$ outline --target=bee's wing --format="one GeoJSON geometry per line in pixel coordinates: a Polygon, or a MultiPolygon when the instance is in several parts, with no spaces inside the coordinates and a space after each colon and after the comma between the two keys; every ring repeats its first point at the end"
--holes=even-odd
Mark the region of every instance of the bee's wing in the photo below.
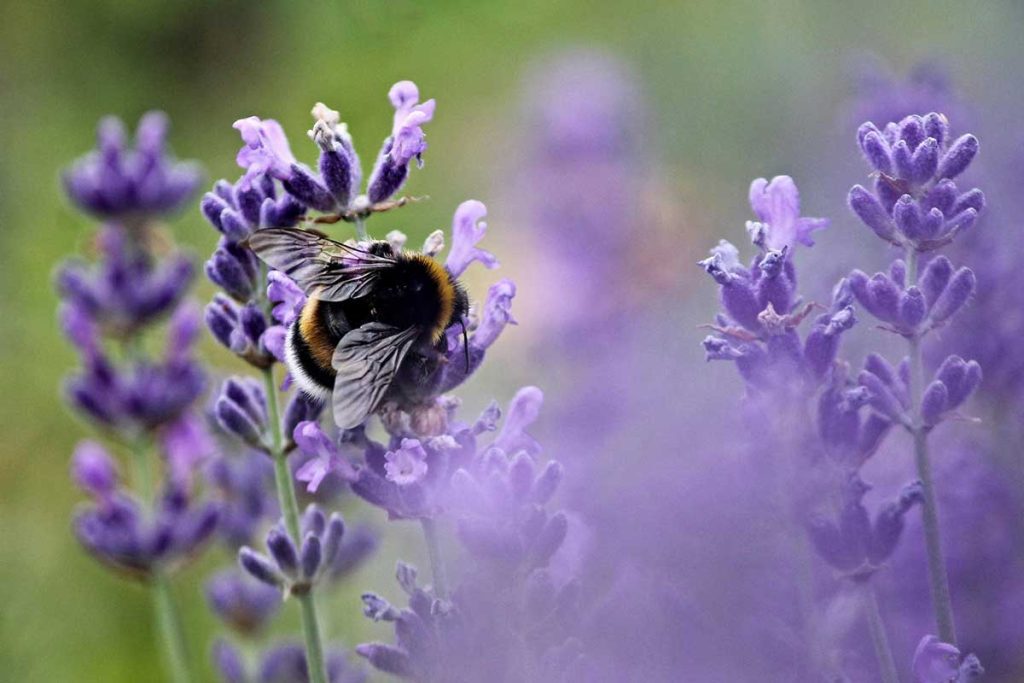
{"type": "Polygon", "coordinates": [[[373,254],[359,248],[334,241],[310,231],[292,228],[270,228],[257,231],[249,239],[249,244],[258,257],[272,267],[283,272],[296,282],[308,295],[324,301],[338,302],[365,296],[371,292],[380,272],[395,265],[396,260],[391,257],[373,254]]]}
{"type": "Polygon", "coordinates": [[[364,325],[344,335],[338,344],[333,355],[332,364],[337,373],[332,396],[333,411],[336,423],[342,430],[357,427],[378,405],[394,378],[402,361],[418,336],[419,330],[413,326],[404,330],[377,322],[364,325]]]}

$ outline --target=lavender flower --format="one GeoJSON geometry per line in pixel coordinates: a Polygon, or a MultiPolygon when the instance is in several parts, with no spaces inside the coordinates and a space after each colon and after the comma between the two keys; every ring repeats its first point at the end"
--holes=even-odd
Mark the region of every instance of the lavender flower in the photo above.
{"type": "MultiPolygon", "coordinates": [[[[859,384],[850,379],[848,365],[838,359],[840,337],[856,323],[852,304],[860,284],[853,275],[835,285],[829,310],[816,317],[803,340],[796,329],[812,310],[797,299],[794,245],[810,245],[810,230],[825,225],[825,221],[799,219],[797,190],[789,178],[779,177],[768,184],[761,180],[752,185],[751,204],[761,221],[748,223],[747,231],[759,252],[748,269],[741,265],[736,248],[724,240],[701,265],[719,285],[723,312],[703,343],[707,360],[734,361],[747,387],[748,412],[758,436],[759,451],[780,452],[765,475],[776,482],[779,499],[773,502],[783,540],[791,536],[786,527],[803,526],[819,556],[844,577],[862,585],[861,595],[884,681],[894,681],[895,665],[870,580],[894,550],[902,532],[904,515],[923,497],[921,484],[906,486],[895,501],[885,504],[872,520],[862,500],[869,488],[858,472],[880,446],[892,423],[906,423],[905,390],[897,372],[878,357],[870,357],[859,384]]],[[[805,659],[804,671],[825,673],[814,652],[835,645],[825,641],[836,636],[817,632],[809,625],[822,619],[806,604],[801,614],[807,649],[797,655],[805,659]]],[[[793,572],[809,571],[799,565],[798,544],[787,539],[793,572]]],[[[922,310],[914,325],[921,324],[926,316],[922,310]]],[[[899,295],[890,298],[898,309],[899,295]]],[[[894,265],[893,279],[901,280],[894,265]]]]}
{"type": "Polygon", "coordinates": [[[984,195],[977,188],[962,193],[953,180],[968,168],[978,151],[978,140],[969,133],[952,140],[947,119],[941,114],[931,113],[924,116],[909,116],[898,123],[888,123],[883,131],[871,123],[864,123],[858,131],[857,139],[865,159],[878,173],[873,193],[859,184],[851,188],[848,199],[850,208],[879,237],[897,246],[909,245],[919,252],[931,251],[950,243],[960,232],[973,226],[985,204],[984,195]]]}
{"type": "Polygon", "coordinates": [[[328,520],[316,505],[310,505],[306,511],[301,529],[303,536],[301,544],[296,543],[281,526],[272,528],[265,539],[269,557],[244,546],[239,550],[239,560],[242,568],[255,578],[271,586],[284,589],[286,594],[300,595],[308,592],[320,577],[321,570],[333,564],[340,550],[345,528],[344,522],[339,514],[333,513],[328,520]]]}
{"type": "Polygon", "coordinates": [[[955,646],[942,642],[935,635],[926,635],[920,642],[914,655],[912,668],[917,683],[967,683],[982,678],[984,671],[975,655],[962,656],[960,652],[955,646]]]}
{"type": "Polygon", "coordinates": [[[121,228],[111,225],[103,228],[98,235],[97,244],[101,260],[91,267],[79,260],[68,260],[58,271],[56,280],[60,295],[67,303],[69,315],[80,315],[115,338],[130,337],[176,310],[192,281],[194,269],[192,260],[181,253],[172,254],[165,262],[158,263],[121,228]]]}
{"type": "Polygon", "coordinates": [[[419,90],[412,81],[400,81],[389,90],[389,99],[395,108],[394,123],[391,135],[384,143],[368,182],[368,197],[370,202],[375,204],[387,200],[399,190],[407,178],[409,163],[414,157],[422,168],[422,154],[427,148],[422,126],[433,118],[436,102],[432,99],[419,104],[419,90]]]}
{"type": "MultiPolygon", "coordinates": [[[[254,672],[247,667],[240,652],[226,640],[221,639],[214,643],[212,657],[221,680],[225,683],[305,683],[310,680],[307,661],[301,644],[286,642],[274,644],[262,652],[254,672]]],[[[333,649],[327,653],[326,664],[326,680],[330,683],[362,683],[366,680],[364,673],[347,663],[344,651],[333,649]]]]}
{"type": "MultiPolygon", "coordinates": [[[[375,593],[363,594],[364,614],[374,620],[394,623],[396,644],[375,642],[359,645],[356,650],[378,670],[414,680],[520,680],[531,676],[536,680],[559,680],[581,662],[580,644],[570,636],[578,614],[579,587],[574,581],[558,582],[546,568],[567,537],[568,523],[565,513],[550,514],[545,508],[562,479],[562,467],[553,461],[540,468],[535,459],[539,446],[524,430],[535,419],[543,396],[537,388],[527,387],[516,394],[503,427],[490,446],[464,461],[450,478],[447,513],[457,521],[458,537],[473,562],[450,598],[434,566],[434,587],[420,588],[416,568],[399,562],[397,581],[408,597],[409,607],[402,610],[375,593]]],[[[473,425],[452,438],[471,445],[472,435],[495,430],[496,408],[492,407],[473,425]]],[[[430,455],[420,444],[403,440],[400,450],[416,461],[430,455]]]]}
{"type": "Polygon", "coordinates": [[[810,233],[828,227],[828,219],[800,217],[799,193],[793,180],[787,176],[777,176],[770,182],[763,178],[755,179],[751,185],[749,195],[751,207],[758,218],[758,222],[748,222],[747,229],[755,244],[773,251],[792,249],[798,244],[812,247],[814,243],[810,233]]]}
{"type": "MultiPolygon", "coordinates": [[[[123,489],[111,490],[98,490],[95,473],[85,482],[89,488],[85,491],[96,497],[95,503],[83,506],[77,513],[74,522],[74,531],[80,543],[101,562],[131,577],[150,580],[155,574],[172,571],[196,555],[211,537],[217,526],[218,510],[215,504],[196,501],[185,491],[172,486],[166,489],[151,514],[123,489]]],[[[78,470],[84,466],[79,459],[78,470]]]]}
{"type": "Polygon", "coordinates": [[[282,603],[279,592],[259,582],[252,580],[236,570],[223,570],[207,581],[206,588],[207,601],[216,615],[235,630],[243,634],[257,633],[277,611],[282,603]]]}
{"type": "Polygon", "coordinates": [[[174,422],[193,404],[205,387],[205,379],[201,367],[188,355],[194,340],[194,313],[185,307],[176,316],[169,329],[169,343],[164,359],[159,361],[140,359],[126,367],[117,367],[101,348],[99,341],[93,334],[77,334],[72,339],[79,346],[84,365],[83,371],[69,378],[66,384],[66,393],[71,404],[90,419],[104,426],[130,434],[136,434],[174,422]]]}
{"type": "Polygon", "coordinates": [[[241,242],[257,229],[269,227],[289,227],[295,225],[305,214],[305,207],[289,194],[283,194],[279,196],[272,177],[267,174],[253,180],[248,173],[233,184],[221,179],[202,199],[200,208],[204,216],[222,235],[227,244],[236,244],[241,242]]]}
{"type": "Polygon", "coordinates": [[[221,509],[219,533],[230,548],[236,549],[240,546],[255,542],[257,532],[267,520],[277,519],[280,513],[273,491],[273,467],[262,452],[246,450],[241,452],[223,453],[211,461],[206,470],[208,482],[214,490],[221,509]]]}
{"type": "MultiPolygon", "coordinates": [[[[510,405],[509,414],[501,430],[488,447],[478,444],[478,437],[494,429],[496,408],[490,408],[474,422],[467,424],[456,419],[457,402],[443,397],[435,402],[433,409],[442,413],[445,431],[440,434],[415,432],[416,425],[407,421],[388,421],[395,416],[383,416],[382,420],[393,428],[400,425],[400,431],[393,431],[391,448],[372,440],[359,430],[349,431],[339,447],[313,423],[299,424],[294,438],[300,449],[316,457],[297,477],[315,491],[326,472],[338,472],[350,480],[352,491],[372,504],[387,510],[390,519],[432,518],[454,504],[460,495],[452,487],[472,485],[465,477],[485,479],[496,474],[492,469],[500,458],[515,456],[522,449],[528,457],[536,454],[535,442],[525,431],[536,417],[542,398],[541,392],[533,386],[519,391],[510,405]],[[354,448],[362,451],[363,463],[353,467],[342,451],[350,451],[354,448]]],[[[558,479],[553,471],[542,476],[558,479]]]]}
{"type": "Polygon", "coordinates": [[[110,568],[147,582],[152,588],[172,675],[179,681],[189,677],[182,636],[167,582],[170,572],[198,554],[216,530],[220,511],[215,503],[203,500],[193,489],[193,472],[210,453],[210,442],[191,410],[205,386],[205,374],[191,354],[199,329],[196,312],[180,303],[190,285],[194,268],[190,258],[177,250],[156,229],[156,218],[181,206],[197,188],[202,176],[194,165],[176,163],[163,147],[168,122],[162,114],[150,113],[139,123],[134,150],[126,150],[123,129],[119,121],[110,118],[100,124],[99,149],[75,163],[63,178],[70,198],[83,210],[110,221],[98,234],[98,263],[90,267],[79,261],[66,262],[58,272],[57,285],[63,301],[60,311],[64,333],[80,353],[83,369],[66,380],[65,391],[69,403],[89,420],[132,446],[141,465],[133,483],[139,495],[121,484],[111,460],[96,444],[84,444],[75,455],[73,473],[78,483],[94,500],[78,509],[73,526],[75,535],[88,552],[110,568]],[[145,353],[143,335],[165,316],[172,318],[164,333],[166,350],[159,359],[145,353]],[[151,499],[157,480],[146,461],[155,456],[148,447],[155,442],[162,448],[165,465],[159,480],[159,497],[151,499]]]}
{"type": "Polygon", "coordinates": [[[904,487],[896,499],[885,504],[871,521],[861,499],[869,489],[859,478],[853,477],[844,488],[844,501],[837,519],[817,518],[812,520],[809,530],[810,537],[819,555],[834,568],[846,573],[855,580],[862,581],[870,577],[894,551],[904,527],[903,518],[914,505],[922,502],[921,482],[915,482],[904,487]]]}
{"type": "Polygon", "coordinates": [[[63,175],[65,190],[73,202],[82,210],[103,219],[116,219],[127,223],[172,212],[182,207],[196,191],[204,176],[197,164],[190,162],[177,162],[164,148],[169,121],[163,112],[149,112],[139,121],[134,149],[126,149],[125,131],[122,122],[115,117],[107,117],[100,122],[97,133],[97,149],[74,163],[63,175]]]}
{"type": "Polygon", "coordinates": [[[361,220],[372,212],[386,210],[405,203],[405,199],[389,202],[407,180],[409,163],[415,158],[421,167],[426,144],[422,126],[433,118],[435,100],[420,103],[418,88],[411,81],[401,81],[391,88],[389,98],[396,110],[391,135],[386,139],[369,178],[365,195],[359,194],[362,175],[359,159],[345,124],[341,122],[339,113],[320,102],[313,109],[314,126],[307,134],[320,150],[317,173],[297,161],[291,150],[285,134],[278,122],[253,116],[234,122],[244,142],[235,160],[246,172],[235,188],[224,183],[204,198],[203,213],[229,240],[239,241],[253,230],[262,227],[292,225],[308,210],[330,214],[326,221],[361,220]],[[278,181],[289,199],[276,199],[273,181],[278,181]]]}
{"type": "Polygon", "coordinates": [[[799,196],[791,179],[782,175],[769,183],[760,178],[751,185],[751,205],[761,221],[748,223],[747,231],[759,252],[748,269],[741,265],[737,248],[723,240],[700,265],[719,285],[723,312],[713,329],[719,334],[707,337],[703,342],[707,360],[732,360],[751,388],[776,389],[786,383],[814,388],[827,376],[835,360],[841,335],[855,324],[851,298],[846,284],[837,285],[829,311],[817,317],[805,339],[801,340],[795,328],[812,312],[809,306],[798,307],[796,293],[796,271],[792,256],[794,244],[807,244],[811,230],[827,226],[825,219],[807,219],[799,217],[799,196]]]}

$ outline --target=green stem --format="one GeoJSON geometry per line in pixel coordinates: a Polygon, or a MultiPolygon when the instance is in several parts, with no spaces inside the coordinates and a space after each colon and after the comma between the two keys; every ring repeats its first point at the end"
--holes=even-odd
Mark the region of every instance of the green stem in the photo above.
{"type": "Polygon", "coordinates": [[[189,669],[184,633],[179,615],[171,592],[169,579],[161,572],[157,570],[152,577],[151,586],[154,598],[155,611],[158,629],[165,647],[165,659],[170,672],[171,680],[175,683],[189,683],[192,679],[189,669]]]}
{"type": "Polygon", "coordinates": [[[431,569],[435,597],[441,600],[448,600],[447,578],[435,521],[424,517],[421,522],[426,542],[431,569]]]}
{"type": "Polygon", "coordinates": [[[879,607],[876,593],[874,587],[869,581],[864,588],[864,605],[870,633],[880,671],[882,683],[899,683],[898,669],[891,649],[879,607]]]}
{"type": "MultiPolygon", "coordinates": [[[[920,335],[915,334],[908,339],[910,360],[909,387],[911,407],[911,432],[913,437],[915,461],[918,477],[922,483],[923,497],[923,508],[922,515],[928,562],[929,584],[938,633],[941,640],[952,645],[956,644],[955,625],[947,573],[942,546],[937,502],[932,474],[927,441],[927,432],[921,416],[921,406],[923,391],[923,360],[920,335]]],[[[907,246],[907,283],[915,283],[917,279],[918,255],[912,246],[907,246]]]]}
{"type": "Polygon", "coordinates": [[[365,219],[361,218],[355,218],[355,224],[357,239],[361,241],[365,241],[369,239],[367,231],[365,225],[365,219]]]}
{"type": "MultiPolygon", "coordinates": [[[[155,569],[149,585],[153,595],[156,623],[165,651],[165,660],[173,683],[189,683],[192,679],[189,667],[189,661],[184,633],[178,611],[171,592],[169,579],[161,569],[155,569]]],[[[138,492],[146,505],[153,504],[153,481],[150,457],[145,438],[140,435],[132,440],[138,492]]]]}
{"type": "MultiPolygon", "coordinates": [[[[281,427],[279,400],[272,368],[267,368],[263,371],[267,400],[272,442],[272,458],[274,463],[275,483],[279,503],[288,533],[296,543],[302,543],[298,504],[290,470],[287,463],[287,455],[284,451],[284,440],[281,427]]],[[[301,608],[302,628],[311,683],[327,683],[322,644],[313,591],[296,596],[301,608]]]]}

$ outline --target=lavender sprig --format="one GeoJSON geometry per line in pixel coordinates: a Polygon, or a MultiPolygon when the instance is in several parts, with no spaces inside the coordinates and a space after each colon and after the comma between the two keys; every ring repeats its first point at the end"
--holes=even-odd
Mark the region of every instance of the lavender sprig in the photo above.
{"type": "MultiPolygon", "coordinates": [[[[894,549],[902,530],[902,518],[917,499],[915,486],[908,487],[897,501],[883,508],[872,521],[861,500],[869,487],[860,478],[859,469],[875,453],[891,426],[888,420],[867,413],[870,393],[851,379],[848,365],[837,359],[842,336],[856,324],[850,283],[844,280],[835,287],[830,306],[812,320],[809,331],[801,337],[798,329],[814,308],[797,297],[796,247],[812,245],[811,233],[828,225],[825,219],[800,217],[799,195],[795,183],[788,176],[757,180],[751,184],[750,203],[758,219],[747,223],[747,232],[758,252],[747,268],[740,263],[738,248],[723,240],[700,265],[718,284],[723,311],[703,344],[707,360],[734,361],[747,387],[748,408],[757,425],[763,450],[782,451],[772,473],[784,527],[805,528],[814,551],[844,579],[857,585],[884,682],[897,683],[896,669],[871,579],[894,549]]],[[[810,668],[824,667],[817,625],[820,619],[807,592],[811,573],[803,546],[795,541],[791,550],[801,601],[810,668]]]]}
{"type": "MultiPolygon", "coordinates": [[[[340,573],[342,522],[333,519],[325,530],[312,531],[301,526],[288,455],[306,436],[296,425],[314,424],[322,408],[303,399],[294,399],[282,416],[274,374],[275,363],[284,361],[285,333],[305,303],[305,295],[282,273],[265,271],[245,241],[259,228],[292,226],[312,211],[324,214],[315,220],[327,224],[343,220],[356,222],[359,239],[366,239],[364,220],[373,213],[403,205],[408,200],[389,201],[405,181],[411,159],[420,160],[426,145],[421,126],[433,116],[434,100],[420,104],[416,85],[402,80],[388,94],[396,110],[393,129],[378,158],[365,195],[358,195],[362,174],[353,142],[338,113],[319,102],[312,110],[314,125],[308,136],[321,150],[317,172],[296,161],[282,127],[275,121],[251,117],[235,122],[244,142],[236,158],[245,173],[234,185],[221,181],[203,198],[202,213],[221,234],[220,245],[206,265],[207,276],[223,290],[207,308],[206,321],[213,335],[227,348],[262,372],[263,383],[234,377],[226,382],[213,410],[220,425],[244,443],[271,455],[283,524],[266,538],[272,559],[245,547],[239,554],[243,566],[257,578],[281,588],[300,602],[310,677],[316,683],[327,681],[313,590],[322,572],[340,573]]],[[[473,247],[484,231],[476,226],[485,212],[482,204],[474,203],[457,213],[457,228],[470,233],[464,240],[457,233],[455,244],[462,247],[460,268],[489,255],[473,247]]],[[[479,348],[462,351],[478,364],[495,331],[473,334],[479,348]]],[[[327,474],[319,459],[304,464],[299,475],[315,477],[318,484],[327,474]]],[[[458,384],[472,368],[465,368],[460,378],[450,379],[439,371],[436,383],[440,386],[458,384]]],[[[432,255],[441,249],[435,234],[424,248],[432,255]]],[[[401,246],[405,238],[396,233],[388,237],[401,246]]]]}
{"type": "Polygon", "coordinates": [[[122,123],[111,116],[100,123],[97,150],[76,161],[63,175],[68,197],[82,210],[107,221],[98,234],[98,262],[92,266],[73,260],[62,265],[56,278],[62,301],[60,316],[64,332],[81,354],[83,370],[66,381],[67,402],[88,420],[130,447],[135,455],[134,491],[123,483],[111,455],[96,442],[81,442],[74,456],[72,471],[77,483],[94,501],[77,512],[73,529],[82,545],[101,562],[121,573],[145,581],[150,588],[171,678],[178,683],[193,680],[180,622],[170,591],[169,576],[176,568],[199,553],[218,526],[219,510],[217,504],[196,499],[192,491],[195,468],[210,451],[209,439],[191,408],[205,386],[204,372],[190,353],[198,331],[197,315],[181,303],[193,279],[192,259],[176,249],[162,259],[154,245],[163,238],[156,219],[181,207],[195,191],[203,176],[195,164],[175,162],[164,146],[168,123],[164,114],[152,111],[140,120],[134,148],[128,148],[122,123]],[[152,359],[143,349],[143,337],[168,316],[164,357],[152,359]],[[154,495],[153,445],[159,445],[166,461],[159,492],[154,495]]]}
{"type": "Polygon", "coordinates": [[[939,520],[927,440],[929,432],[972,394],[981,380],[980,367],[952,355],[940,368],[935,379],[926,389],[923,368],[922,339],[935,327],[946,322],[963,306],[975,289],[975,275],[966,267],[954,272],[948,260],[937,256],[919,273],[920,256],[943,247],[974,225],[986,202],[979,189],[960,191],[954,180],[968,168],[979,150],[978,139],[968,133],[953,140],[946,117],[936,112],[887,124],[883,130],[868,122],[859,128],[857,138],[866,160],[878,172],[873,192],[857,184],[849,193],[850,208],[878,237],[904,250],[904,261],[893,263],[891,279],[879,274],[869,280],[856,270],[851,276],[852,289],[866,309],[907,340],[909,358],[901,378],[905,391],[902,402],[870,371],[862,379],[874,395],[876,409],[904,426],[912,434],[917,472],[922,483],[924,528],[928,557],[928,573],[939,638],[955,646],[956,631],[939,525],[939,520]]]}

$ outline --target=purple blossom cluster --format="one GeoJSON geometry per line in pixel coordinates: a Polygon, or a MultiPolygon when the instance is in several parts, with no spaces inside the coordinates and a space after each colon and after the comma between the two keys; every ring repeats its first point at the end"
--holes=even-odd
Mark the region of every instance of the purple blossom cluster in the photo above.
{"type": "Polygon", "coordinates": [[[708,359],[734,361],[748,389],[748,404],[762,439],[783,449],[784,495],[794,521],[806,528],[811,546],[839,575],[864,585],[863,613],[870,632],[882,681],[899,681],[898,669],[881,615],[872,578],[894,552],[909,510],[921,506],[928,557],[928,576],[939,638],[929,636],[956,655],[946,679],[921,672],[938,670],[927,659],[930,646],[923,640],[913,667],[918,680],[953,680],[981,670],[976,658],[968,658],[960,675],[945,559],[942,552],[935,490],[927,444],[928,434],[965,404],[981,383],[980,364],[951,354],[937,367],[930,382],[924,377],[921,341],[956,315],[970,299],[975,287],[974,273],[939,254],[919,268],[920,259],[947,245],[974,225],[986,202],[980,190],[960,191],[955,183],[977,154],[979,141],[971,134],[953,138],[944,115],[909,116],[882,129],[868,122],[859,128],[857,139],[862,153],[876,173],[873,191],[857,184],[849,193],[849,207],[875,235],[906,252],[885,271],[870,277],[857,269],[835,286],[828,312],[815,317],[803,341],[795,330],[813,310],[813,303],[796,308],[794,244],[809,244],[809,220],[799,218],[799,198],[789,177],[754,181],[750,202],[759,219],[747,228],[758,253],[748,268],[741,265],[736,247],[723,241],[701,265],[718,283],[723,311],[703,345],[708,359]],[[919,480],[905,486],[872,517],[862,501],[869,489],[860,471],[895,425],[911,434],[919,480]],[[910,353],[896,368],[880,354],[870,353],[856,377],[838,357],[840,336],[855,324],[855,303],[879,321],[879,328],[905,339],[910,353]],[[810,426],[804,415],[816,416],[810,426]]]}
{"type": "Polygon", "coordinates": [[[208,454],[208,438],[192,408],[205,388],[205,372],[191,353],[200,329],[193,308],[182,302],[193,277],[191,260],[173,249],[161,257],[154,245],[160,236],[156,218],[185,204],[202,177],[195,165],[175,162],[163,148],[168,123],[162,114],[150,113],[140,123],[135,150],[126,149],[122,124],[110,118],[100,123],[99,149],[75,163],[63,176],[69,197],[79,208],[108,220],[97,234],[97,261],[91,265],[75,258],[60,266],[56,280],[61,297],[60,320],[64,333],[80,354],[82,368],[65,381],[66,400],[80,415],[135,451],[153,441],[161,447],[167,473],[159,497],[146,500],[155,483],[147,467],[130,490],[121,479],[110,452],[92,440],[81,442],[73,460],[73,477],[94,502],[77,513],[74,531],[92,555],[109,565],[147,578],[190,557],[200,549],[216,527],[217,509],[212,503],[202,503],[191,495],[193,465],[208,454]],[[143,349],[143,337],[169,317],[162,333],[166,349],[161,357],[150,357],[143,349]]]}
{"type": "Polygon", "coordinates": [[[82,367],[64,383],[68,404],[122,449],[134,452],[135,475],[126,483],[109,449],[92,440],[81,441],[72,459],[72,477],[91,500],[76,512],[73,527],[79,542],[101,563],[127,576],[142,580],[150,587],[168,655],[171,676],[177,681],[188,681],[190,674],[168,578],[181,565],[197,556],[212,538],[220,520],[220,505],[202,496],[195,476],[213,445],[195,405],[206,386],[206,372],[192,354],[200,329],[197,313],[183,301],[194,274],[191,258],[176,249],[159,222],[160,217],[184,206],[203,178],[195,164],[175,162],[164,147],[168,121],[162,113],[149,113],[140,121],[134,149],[127,149],[122,123],[110,117],[99,124],[98,149],[73,164],[63,177],[67,194],[76,207],[105,221],[97,233],[94,263],[71,259],[59,268],[56,279],[61,298],[60,319],[65,335],[79,353],[82,367]],[[165,350],[159,357],[147,352],[149,338],[162,338],[165,350]],[[162,455],[159,474],[152,460],[162,455]]]}
{"type": "Polygon", "coordinates": [[[353,489],[367,501],[385,508],[392,517],[421,516],[425,524],[454,523],[456,536],[469,564],[452,590],[432,557],[433,585],[420,587],[416,568],[400,562],[396,577],[408,600],[408,608],[398,608],[376,593],[363,594],[364,612],[370,619],[394,623],[395,643],[366,643],[356,649],[378,669],[412,680],[476,681],[559,680],[582,673],[581,644],[572,638],[574,619],[578,613],[579,587],[575,580],[556,577],[549,567],[565,541],[569,527],[566,514],[546,509],[562,478],[562,467],[555,461],[539,464],[540,446],[525,430],[538,414],[543,395],[536,387],[525,387],[514,396],[501,427],[496,427],[502,413],[493,403],[473,424],[461,423],[452,415],[448,432],[423,444],[411,439],[393,440],[392,451],[372,442],[365,445],[365,463],[357,477],[383,455],[386,479],[395,486],[387,493],[353,484],[353,489]],[[478,443],[479,435],[497,431],[488,445],[478,443]]]}

